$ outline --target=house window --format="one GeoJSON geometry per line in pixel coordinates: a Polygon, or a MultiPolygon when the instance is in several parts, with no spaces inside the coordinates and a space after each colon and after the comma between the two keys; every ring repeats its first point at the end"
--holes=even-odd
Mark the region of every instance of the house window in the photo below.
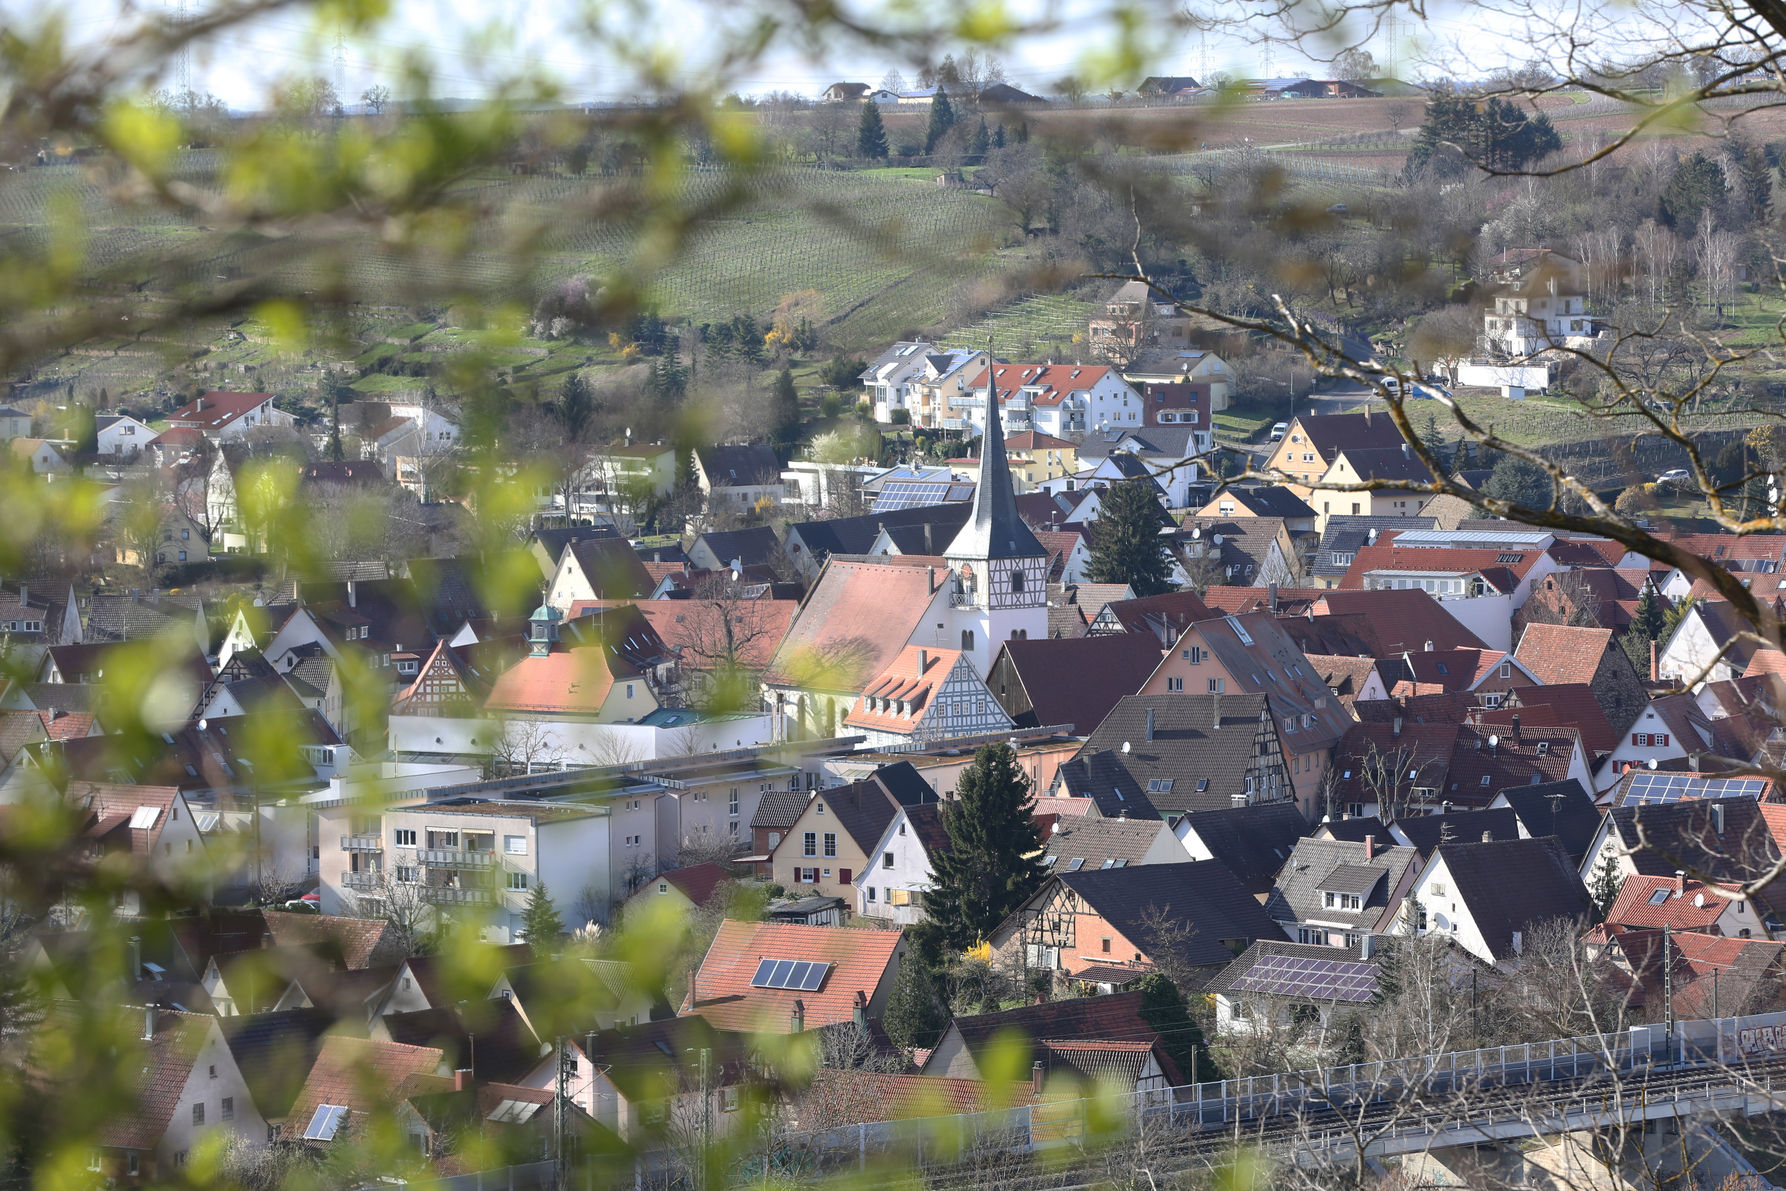
{"type": "Polygon", "coordinates": [[[1182,693],[1184,688],[1182,677],[1169,677],[1167,681],[1169,693],[1182,693]]]}
{"type": "Polygon", "coordinates": [[[130,1154],[127,1158],[127,1170],[129,1175],[134,1177],[140,1175],[140,1156],[136,1154],[130,1154]]]}
{"type": "Polygon", "coordinates": [[[193,1126],[201,1126],[205,1124],[205,1106],[203,1102],[193,1103],[191,1113],[193,1126]]]}
{"type": "Polygon", "coordinates": [[[883,853],[883,860],[882,867],[885,869],[892,869],[895,863],[894,858],[894,853],[890,851],[883,853]]]}
{"type": "Polygon", "coordinates": [[[634,698],[635,684],[629,682],[626,686],[626,698],[630,699],[634,698]]]}
{"type": "Polygon", "coordinates": [[[871,903],[877,902],[877,888],[870,885],[867,889],[866,900],[871,903]]]}
{"type": "Polygon", "coordinates": [[[1217,677],[1208,679],[1208,693],[1215,694],[1224,693],[1225,687],[1225,679],[1217,677]]]}
{"type": "Polygon", "coordinates": [[[669,886],[667,882],[660,882],[658,886],[658,894],[667,894],[669,886]]]}
{"type": "Polygon", "coordinates": [[[398,883],[407,884],[417,884],[417,870],[416,866],[398,865],[395,868],[395,878],[398,883]]]}
{"type": "Polygon", "coordinates": [[[1511,663],[1503,661],[1499,668],[1499,677],[1504,679],[1510,677],[1511,673],[1511,663]]]}
{"type": "Polygon", "coordinates": [[[220,1118],[224,1121],[232,1121],[234,1118],[233,1097],[222,1097],[220,1107],[220,1118]]]}
{"type": "Polygon", "coordinates": [[[805,832],[803,838],[803,856],[812,857],[817,856],[817,832],[805,832]]]}
{"type": "Polygon", "coordinates": [[[525,891],[528,887],[527,874],[523,872],[512,872],[506,873],[507,888],[512,891],[525,891]]]}
{"type": "Polygon", "coordinates": [[[824,856],[828,858],[833,858],[837,856],[836,834],[828,831],[824,836],[824,856]]]}
{"type": "Polygon", "coordinates": [[[974,648],[974,633],[970,630],[963,630],[961,634],[961,649],[965,652],[971,652],[974,648]]]}
{"type": "Polygon", "coordinates": [[[1106,954],[1111,954],[1111,939],[1106,937],[1101,939],[1101,953],[1106,954]]]}
{"type": "Polygon", "coordinates": [[[417,835],[415,829],[395,829],[394,834],[394,840],[395,846],[404,847],[415,847],[417,843],[417,835]]]}
{"type": "Polygon", "coordinates": [[[735,787],[730,790],[729,796],[728,809],[729,816],[736,818],[739,814],[739,790],[735,787]]]}
{"type": "Polygon", "coordinates": [[[527,838],[522,835],[504,835],[505,853],[512,855],[527,855],[527,838]]]}

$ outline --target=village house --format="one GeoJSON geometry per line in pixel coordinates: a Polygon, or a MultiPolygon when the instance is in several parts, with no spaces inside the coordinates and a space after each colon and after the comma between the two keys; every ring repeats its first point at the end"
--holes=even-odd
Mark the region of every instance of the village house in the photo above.
{"type": "Polygon", "coordinates": [[[769,866],[774,879],[785,886],[809,889],[826,897],[842,897],[855,904],[854,881],[880,856],[874,851],[899,807],[935,803],[937,794],[909,763],[883,767],[868,778],[840,788],[818,791],[770,855],[769,866]]]}
{"type": "Polygon", "coordinates": [[[1559,839],[1548,837],[1441,843],[1418,876],[1398,927],[1398,933],[1441,934],[1484,963],[1517,965],[1534,930],[1555,921],[1569,931],[1592,922],[1593,908],[1586,891],[1559,839]]]}
{"type": "Polygon", "coordinates": [[[879,1020],[893,989],[906,946],[902,930],[849,930],[825,927],[727,920],[723,921],[691,980],[680,1014],[698,1016],[720,1031],[793,1035],[857,1020],[859,1009],[864,1020],[879,1020]]]}
{"type": "Polygon", "coordinates": [[[892,922],[901,926],[914,924],[924,918],[924,895],[929,891],[934,875],[934,857],[951,846],[942,821],[943,806],[938,801],[899,806],[873,846],[868,850],[863,868],[855,879],[854,904],[856,914],[892,922]]]}
{"type": "Polygon", "coordinates": [[[1421,869],[1421,857],[1414,848],[1395,845],[1368,835],[1361,841],[1304,838],[1296,843],[1264,907],[1284,935],[1297,944],[1357,948],[1366,936],[1388,934],[1421,869]]]}
{"type": "Polygon", "coordinates": [[[1043,886],[991,934],[987,942],[1001,963],[1030,972],[1056,974],[1061,981],[1077,977],[1087,969],[1113,966],[1159,967],[1166,963],[1207,980],[1259,937],[1276,937],[1278,930],[1259,903],[1219,860],[1170,863],[1052,872],[1043,886]]]}
{"type": "Polygon", "coordinates": [[[291,414],[275,408],[273,394],[213,391],[201,395],[168,416],[168,428],[197,430],[207,439],[217,443],[236,442],[257,428],[286,429],[293,427],[296,421],[291,414]]]}

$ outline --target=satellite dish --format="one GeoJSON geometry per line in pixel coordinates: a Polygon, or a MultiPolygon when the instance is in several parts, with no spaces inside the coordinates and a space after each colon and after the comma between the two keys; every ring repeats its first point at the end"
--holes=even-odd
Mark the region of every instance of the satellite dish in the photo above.
{"type": "Polygon", "coordinates": [[[1131,746],[1131,742],[1125,741],[1122,748],[1122,751],[1125,755],[1130,753],[1131,746]]]}
{"type": "Polygon", "coordinates": [[[1652,770],[1656,770],[1658,766],[1656,757],[1648,760],[1647,765],[1648,769],[1652,770]]]}
{"type": "Polygon", "coordinates": [[[1489,738],[1489,743],[1492,750],[1498,746],[1498,735],[1491,734],[1489,738]]]}
{"type": "Polygon", "coordinates": [[[208,729],[208,719],[204,718],[200,718],[197,725],[199,731],[202,733],[208,729]]]}

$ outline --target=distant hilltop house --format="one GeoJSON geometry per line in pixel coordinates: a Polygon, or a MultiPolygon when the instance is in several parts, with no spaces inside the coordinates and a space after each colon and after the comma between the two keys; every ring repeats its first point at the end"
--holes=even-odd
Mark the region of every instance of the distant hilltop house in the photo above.
{"type": "Polygon", "coordinates": [[[1275,78],[1271,79],[1247,79],[1242,82],[1241,89],[1252,97],[1261,99],[1300,98],[1365,98],[1380,97],[1383,93],[1358,83],[1344,80],[1299,78],[1275,78]]]}
{"type": "Polygon", "coordinates": [[[826,103],[860,102],[867,96],[871,88],[867,83],[835,82],[826,88],[820,97],[820,101],[826,103]]]}
{"type": "MultiPolygon", "coordinates": [[[[940,90],[950,95],[952,99],[958,99],[967,94],[966,90],[952,89],[945,83],[941,88],[925,88],[897,91],[880,88],[868,92],[865,98],[884,107],[928,108],[940,90]]],[[[974,98],[978,103],[992,107],[1041,106],[1049,102],[1045,99],[1004,83],[995,83],[981,90],[974,98]]]]}
{"type": "Polygon", "coordinates": [[[1542,248],[1531,250],[1509,250],[1496,257],[1491,267],[1493,277],[1507,287],[1495,295],[1493,305],[1484,315],[1484,338],[1491,349],[1511,357],[1526,357],[1553,347],[1586,347],[1595,333],[1594,320],[1586,310],[1586,271],[1580,262],[1542,248]]]}
{"type": "Polygon", "coordinates": [[[1091,318],[1088,327],[1091,350],[1097,358],[1125,363],[1139,352],[1150,349],[1189,349],[1192,322],[1170,299],[1162,298],[1143,281],[1125,282],[1105,303],[1102,314],[1091,318]]]}
{"type": "Polygon", "coordinates": [[[1190,76],[1150,76],[1139,85],[1136,92],[1146,99],[1183,100],[1207,93],[1210,89],[1190,76]]]}
{"type": "Polygon", "coordinates": [[[240,439],[257,427],[291,427],[294,423],[293,415],[273,408],[273,394],[214,391],[203,394],[169,416],[167,422],[169,429],[192,429],[215,442],[231,442],[240,439]]]}

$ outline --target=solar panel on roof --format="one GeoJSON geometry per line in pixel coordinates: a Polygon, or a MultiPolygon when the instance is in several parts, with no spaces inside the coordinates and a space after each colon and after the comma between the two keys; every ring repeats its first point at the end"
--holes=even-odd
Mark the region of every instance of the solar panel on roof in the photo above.
{"type": "Polygon", "coordinates": [[[159,815],[159,807],[145,805],[136,808],[129,822],[130,829],[139,830],[146,830],[151,828],[159,815]]]}
{"type": "Polygon", "coordinates": [[[1370,1000],[1377,992],[1377,973],[1374,965],[1344,960],[1330,960],[1314,957],[1268,954],[1260,957],[1249,971],[1234,981],[1233,989],[1281,996],[1361,1002],[1370,1000]]]}
{"type": "Polygon", "coordinates": [[[1620,797],[1620,805],[1634,805],[1667,804],[1684,801],[1734,797],[1742,797],[1759,800],[1767,789],[1766,779],[1750,778],[1707,778],[1683,773],[1640,770],[1632,775],[1624,792],[1620,797]]]}
{"type": "Polygon", "coordinates": [[[821,961],[796,961],[764,958],[760,962],[756,973],[751,982],[752,987],[775,989],[817,991],[832,965],[821,961]]]}
{"type": "Polygon", "coordinates": [[[761,960],[754,976],[751,981],[752,987],[770,987],[769,977],[777,961],[765,958],[761,960]]]}
{"type": "Polygon", "coordinates": [[[808,971],[804,980],[800,986],[802,991],[817,991],[821,986],[830,966],[828,963],[814,962],[808,965],[808,971]]]}

